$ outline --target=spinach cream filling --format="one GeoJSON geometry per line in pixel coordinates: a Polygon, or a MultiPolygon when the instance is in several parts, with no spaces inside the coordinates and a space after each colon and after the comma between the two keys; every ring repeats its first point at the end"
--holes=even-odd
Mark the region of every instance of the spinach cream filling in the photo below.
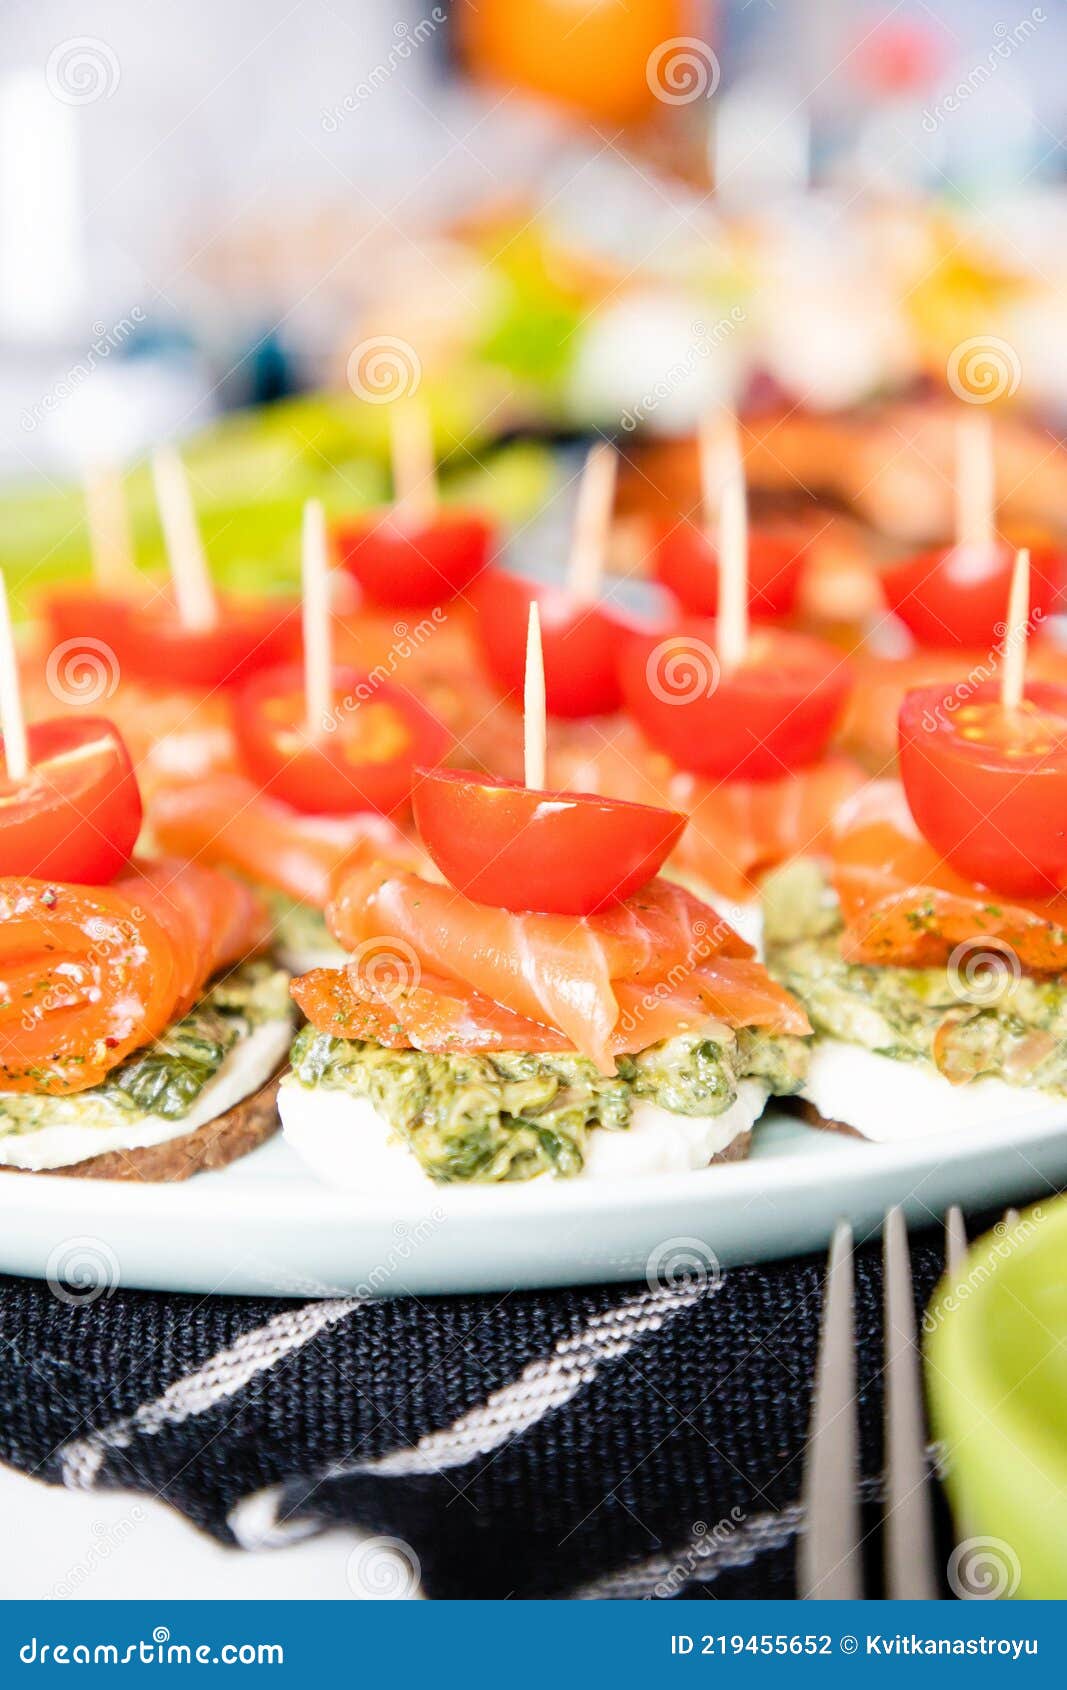
{"type": "Polygon", "coordinates": [[[0,1135],[30,1133],[41,1128],[66,1126],[109,1127],[147,1115],[178,1121],[187,1115],[230,1053],[254,1028],[268,1021],[290,1020],[292,1015],[288,975],[262,959],[245,963],[215,984],[181,1021],[174,1024],[162,1037],[127,1058],[96,1086],[63,1098],[42,1094],[0,1093],[0,1135]]]}
{"type": "Polygon", "coordinates": [[[987,964],[976,968],[971,953],[958,968],[878,966],[846,962],[839,951],[843,923],[833,890],[818,865],[806,860],[789,865],[770,877],[764,887],[764,942],[768,971],[803,1003],[815,1031],[898,1059],[929,1062],[956,1084],[984,1076],[1067,1095],[1067,981],[1021,974],[1007,965],[999,966],[992,949],[987,964]]]}
{"type": "Polygon", "coordinates": [[[635,1102],[647,1100],[683,1116],[717,1116],[735,1103],[741,1078],[759,1077],[777,1094],[796,1092],[804,1080],[807,1050],[804,1039],[723,1028],[716,1037],[690,1035],[669,1040],[619,1060],[617,1076],[604,1076],[585,1057],[563,1053],[426,1053],[385,1048],[372,1041],[339,1039],[308,1026],[297,1035],[290,1057],[294,1077],[304,1086],[337,1089],[368,1101],[415,1156],[426,1174],[440,1182],[497,1182],[527,1179],[545,1173],[571,1178],[583,1171],[587,1133],[596,1128],[622,1132],[629,1127],[635,1102]]]}

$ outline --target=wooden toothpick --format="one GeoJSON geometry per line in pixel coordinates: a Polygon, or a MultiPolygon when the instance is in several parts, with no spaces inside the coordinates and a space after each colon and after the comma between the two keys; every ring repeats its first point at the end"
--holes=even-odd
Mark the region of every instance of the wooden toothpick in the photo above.
{"type": "Polygon", "coordinates": [[[302,615],[306,724],[309,737],[317,738],[324,732],[333,704],[332,677],[332,640],[329,563],[325,515],[321,501],[312,498],[304,506],[302,534],[302,615]]]}
{"type": "Polygon", "coordinates": [[[437,505],[436,463],[431,423],[427,407],[414,399],[393,401],[388,411],[390,453],[394,500],[393,511],[395,520],[402,525],[414,526],[431,520],[437,505]]]}
{"type": "Polygon", "coordinates": [[[737,419],[732,411],[720,409],[706,412],[699,421],[698,434],[701,488],[704,525],[709,534],[714,534],[717,527],[723,489],[730,479],[739,475],[743,478],[744,470],[737,419]]]}
{"type": "Polygon", "coordinates": [[[718,571],[718,592],[717,645],[720,662],[729,670],[743,661],[748,645],[749,618],[748,613],[748,569],[747,504],[743,475],[738,470],[726,480],[720,499],[717,547],[718,571]]]}
{"type": "Polygon", "coordinates": [[[956,428],[956,541],[959,546],[989,546],[995,537],[995,466],[993,433],[989,418],[982,413],[967,411],[958,418],[956,428]]]}
{"type": "Polygon", "coordinates": [[[524,687],[524,778],[527,788],[544,789],[546,776],[547,738],[544,667],[538,603],[534,600],[530,602],[527,635],[524,687]]]}
{"type": "Polygon", "coordinates": [[[97,465],[86,471],[84,485],[91,560],[94,582],[102,592],[121,596],[134,588],[137,578],[128,509],[122,472],[113,465],[97,465]]]}
{"type": "Polygon", "coordinates": [[[191,630],[209,630],[218,624],[218,608],[207,564],[187,476],[179,454],[171,446],[157,448],[152,459],[152,473],[178,615],[182,625],[191,630]]]}
{"type": "Polygon", "coordinates": [[[567,590],[572,603],[580,606],[594,603],[598,597],[605,561],[615,494],[617,467],[617,455],[613,446],[606,442],[599,442],[589,451],[579,484],[573,534],[567,573],[567,590]]]}
{"type": "Polygon", "coordinates": [[[17,658],[5,578],[0,570],[0,728],[3,734],[7,778],[14,783],[25,780],[29,769],[27,739],[21,697],[17,658]]]}
{"type": "Polygon", "coordinates": [[[1027,547],[1017,551],[1010,589],[1004,645],[1004,654],[1001,678],[1001,704],[1005,710],[1016,710],[1023,703],[1030,602],[1030,555],[1027,547]]]}

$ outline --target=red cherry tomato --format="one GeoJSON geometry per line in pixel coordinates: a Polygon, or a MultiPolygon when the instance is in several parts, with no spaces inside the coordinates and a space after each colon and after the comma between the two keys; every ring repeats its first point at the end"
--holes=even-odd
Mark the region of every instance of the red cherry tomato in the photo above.
{"type": "Polygon", "coordinates": [[[342,814],[365,811],[394,812],[410,798],[415,765],[439,760],[448,750],[449,734],[441,722],[405,689],[341,666],[332,676],[333,713],[316,736],[309,735],[305,717],[304,677],[301,668],[291,665],[257,675],[232,697],[234,733],[248,770],[272,796],[305,813],[342,814]]]}
{"type": "Polygon", "coordinates": [[[665,632],[631,635],[622,646],[619,671],[627,706],[646,735],[681,768],[719,778],[759,780],[777,779],[790,770],[813,762],[823,753],[850,687],[850,671],[840,652],[810,636],[767,628],[754,629],[743,663],[724,672],[714,649],[715,624],[691,619],[665,632]]]}
{"type": "Polygon", "coordinates": [[[113,724],[105,719],[63,717],[31,725],[27,731],[30,770],[25,780],[10,780],[0,739],[0,875],[87,884],[109,883],[128,860],[140,831],[142,812],[139,791],[127,748],[113,724]]]}
{"type": "Polygon", "coordinates": [[[446,508],[439,511],[432,522],[413,526],[399,523],[390,510],[345,521],[335,526],[334,535],[340,564],[356,579],[368,600],[387,606],[418,607],[441,603],[464,591],[487,565],[495,539],[489,522],[478,513],[446,508]]]}
{"type": "Polygon", "coordinates": [[[70,642],[96,640],[114,649],[116,639],[121,640],[121,631],[130,608],[129,600],[116,594],[103,593],[88,585],[82,587],[72,587],[48,595],[42,602],[42,609],[52,648],[70,642]]]}
{"type": "MultiPolygon", "coordinates": [[[[681,522],[661,537],[654,555],[655,577],[677,598],[687,612],[712,617],[718,612],[718,566],[714,547],[704,531],[690,522],[681,522]]],[[[785,536],[767,532],[750,532],[748,549],[749,609],[753,618],[764,619],[787,616],[795,605],[804,552],[785,536]]]]}
{"type": "Polygon", "coordinates": [[[617,673],[618,642],[626,625],[599,605],[576,607],[562,589],[545,586],[501,570],[486,570],[472,590],[478,642],[490,673],[504,692],[520,698],[523,689],[529,604],[536,598],[540,611],[547,712],[556,717],[570,718],[609,713],[620,708],[622,696],[617,673]]]}
{"type": "Polygon", "coordinates": [[[1035,680],[1026,686],[1024,702],[1017,711],[1004,711],[995,683],[983,684],[961,702],[956,689],[936,686],[909,692],[899,712],[900,771],[910,809],[922,834],[958,872],[1007,895],[1045,899],[1067,890],[1067,687],[1035,680]]]}
{"type": "MultiPolygon", "coordinates": [[[[998,541],[988,546],[956,546],[923,552],[894,566],[881,577],[888,605],[903,621],[919,645],[926,647],[988,647],[1003,635],[1016,549],[998,541]]],[[[1039,620],[1057,608],[1065,560],[1052,547],[1031,548],[1031,615],[1039,620]]]]}
{"type": "Polygon", "coordinates": [[[130,677],[210,690],[243,682],[251,674],[298,654],[301,634],[300,606],[289,598],[264,598],[253,601],[218,595],[218,622],[207,631],[185,628],[169,600],[159,596],[143,605],[129,606],[112,639],[124,674],[130,677]]]}
{"type": "Polygon", "coordinates": [[[582,793],[538,791],[513,782],[487,780],[472,771],[420,770],[414,794],[415,821],[427,851],[451,885],[475,901],[512,910],[587,916],[623,900],[656,875],[682,834],[687,817],[664,809],[582,793]]]}

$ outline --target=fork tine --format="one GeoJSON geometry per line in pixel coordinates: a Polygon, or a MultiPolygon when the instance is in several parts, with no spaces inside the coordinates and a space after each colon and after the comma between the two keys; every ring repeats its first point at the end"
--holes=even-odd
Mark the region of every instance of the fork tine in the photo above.
{"type": "Polygon", "coordinates": [[[803,1599],[858,1600],[862,1593],[854,1348],[852,1235],[849,1223],[842,1220],[834,1231],[829,1257],[812,1414],[803,1481],[806,1528],[800,1539],[799,1588],[803,1599]]]}
{"type": "Polygon", "coordinates": [[[950,1273],[958,1275],[968,1244],[964,1219],[961,1208],[957,1205],[952,1205],[946,1215],[945,1266],[950,1273]]]}
{"type": "Polygon", "coordinates": [[[884,1235],[886,1446],[885,1538],[886,1592],[890,1599],[937,1599],[923,1405],[906,1228],[902,1211],[895,1206],[886,1214],[884,1235]]]}

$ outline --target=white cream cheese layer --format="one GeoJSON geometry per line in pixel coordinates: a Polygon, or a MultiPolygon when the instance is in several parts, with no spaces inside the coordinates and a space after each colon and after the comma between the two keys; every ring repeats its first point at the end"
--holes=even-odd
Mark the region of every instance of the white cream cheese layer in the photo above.
{"type": "MultiPolygon", "coordinates": [[[[416,1159],[367,1100],[327,1087],[308,1088],[288,1077],[280,1086],[278,1099],[285,1140],[325,1184],[370,1195],[422,1190],[432,1183],[416,1159]]],[[[702,1168],[750,1128],[764,1108],[769,1089],[760,1080],[742,1080],[736,1101],[729,1109],[714,1117],[680,1116],[642,1100],[635,1105],[630,1129],[620,1132],[595,1128],[588,1134],[585,1165],[579,1179],[627,1179],[702,1168]]]]}
{"type": "Polygon", "coordinates": [[[647,1175],[686,1172],[704,1168],[740,1136],[749,1131],[763,1111],[770,1090],[762,1080],[744,1079],[738,1083],[738,1095],[730,1108],[715,1116],[695,1117],[674,1113],[644,1099],[634,1105],[629,1130],[618,1132],[597,1129],[589,1134],[583,1178],[621,1179],[643,1177],[647,1175]]]}
{"type": "Polygon", "coordinates": [[[332,943],[327,935],[319,946],[288,942],[284,937],[284,923],[274,943],[274,953],[282,967],[295,978],[318,968],[337,969],[349,960],[349,953],[332,943]]]}
{"type": "Polygon", "coordinates": [[[955,1086],[928,1063],[901,1061],[840,1040],[820,1039],[813,1044],[808,1076],[801,1093],[825,1119],[843,1122],[868,1140],[879,1143],[902,1142],[1046,1112],[1056,1099],[1050,1093],[1010,1085],[990,1076],[955,1086]]]}
{"type": "Polygon", "coordinates": [[[0,1165],[36,1171],[65,1167],[106,1152],[138,1149],[185,1136],[229,1110],[259,1089],[285,1058],[292,1038],[292,1025],[286,1018],[262,1023],[238,1042],[227,1054],[212,1080],[204,1087],[191,1110],[177,1121],[154,1115],[129,1115],[115,1108],[115,1126],[80,1127],[69,1123],[71,1109],[77,1105],[77,1097],[56,1100],[63,1105],[64,1124],[0,1136],[0,1165]]]}

